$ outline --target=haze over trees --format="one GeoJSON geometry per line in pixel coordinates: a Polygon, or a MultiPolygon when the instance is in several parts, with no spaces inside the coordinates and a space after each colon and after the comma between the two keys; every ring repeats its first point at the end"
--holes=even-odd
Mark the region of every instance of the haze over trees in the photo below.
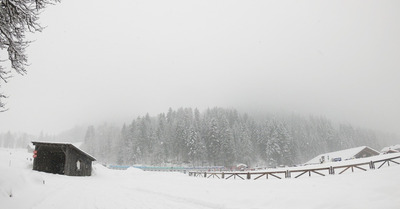
{"type": "Polygon", "coordinates": [[[219,108],[208,109],[200,114],[199,109],[185,108],[174,110],[170,108],[167,113],[161,113],[154,117],[147,115],[135,119],[129,124],[125,124],[120,128],[104,124],[97,127],[91,126],[87,129],[84,141],[83,148],[96,157],[100,162],[123,165],[141,164],[152,165],[184,164],[197,166],[206,165],[232,166],[238,163],[244,163],[252,166],[263,165],[269,166],[286,165],[292,165],[305,162],[318,154],[337,150],[366,145],[379,150],[384,146],[391,143],[392,136],[378,133],[368,130],[357,128],[343,124],[337,125],[322,117],[305,117],[293,115],[287,116],[274,116],[252,117],[246,114],[242,114],[235,110],[219,108]]]}

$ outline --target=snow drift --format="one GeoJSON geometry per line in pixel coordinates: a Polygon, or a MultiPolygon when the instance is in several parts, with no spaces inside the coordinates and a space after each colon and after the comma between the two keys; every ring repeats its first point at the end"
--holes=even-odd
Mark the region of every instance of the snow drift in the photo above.
{"type": "Polygon", "coordinates": [[[61,209],[122,208],[182,208],[186,209],[215,208],[288,208],[361,208],[365,209],[388,208],[400,208],[400,180],[400,166],[393,166],[378,170],[340,175],[312,178],[273,180],[275,179],[254,181],[246,180],[229,181],[218,179],[195,178],[179,173],[166,173],[146,172],[133,168],[124,171],[108,169],[101,165],[95,163],[92,177],[72,177],[33,171],[31,165],[31,155],[24,150],[18,150],[0,149],[0,208],[21,209],[29,208],[38,209],[50,209],[57,208],[61,209]]]}

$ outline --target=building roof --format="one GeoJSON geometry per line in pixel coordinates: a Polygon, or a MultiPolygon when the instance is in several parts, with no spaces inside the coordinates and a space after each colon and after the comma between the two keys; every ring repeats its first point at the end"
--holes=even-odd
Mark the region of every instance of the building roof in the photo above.
{"type": "Polygon", "coordinates": [[[381,151],[382,153],[386,153],[392,150],[395,150],[400,151],[400,144],[396,144],[398,145],[393,145],[388,147],[384,147],[381,151]]]}
{"type": "Polygon", "coordinates": [[[306,164],[319,164],[322,157],[324,157],[326,161],[336,158],[341,158],[341,160],[347,160],[356,158],[357,155],[361,152],[365,150],[367,150],[377,155],[379,154],[379,152],[369,147],[365,146],[360,146],[362,147],[351,148],[349,149],[332,152],[319,155],[316,157],[307,162],[306,164]]]}
{"type": "Polygon", "coordinates": [[[87,153],[70,143],[60,142],[42,142],[32,141],[32,144],[35,145],[44,145],[48,146],[63,147],[61,146],[69,147],[76,150],[77,151],[83,155],[87,156],[90,160],[95,161],[97,160],[94,157],[87,153]]]}

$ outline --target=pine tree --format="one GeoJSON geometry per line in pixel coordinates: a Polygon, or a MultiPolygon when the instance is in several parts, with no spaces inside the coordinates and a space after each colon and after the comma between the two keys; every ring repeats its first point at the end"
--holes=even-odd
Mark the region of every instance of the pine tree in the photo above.
{"type": "Polygon", "coordinates": [[[118,142],[117,147],[118,152],[116,153],[117,157],[117,163],[118,165],[122,165],[127,164],[127,158],[129,150],[129,146],[128,131],[126,124],[123,124],[123,128],[122,126],[120,137],[118,142]]]}
{"type": "Polygon", "coordinates": [[[87,130],[85,135],[83,148],[90,154],[95,156],[95,155],[99,154],[97,152],[97,141],[95,139],[95,131],[94,126],[89,126],[87,130]]]}
{"type": "Polygon", "coordinates": [[[217,165],[221,144],[219,136],[219,133],[217,121],[215,118],[212,118],[210,122],[209,121],[208,132],[205,139],[209,162],[212,162],[214,166],[217,165]]]}
{"type": "Polygon", "coordinates": [[[186,142],[186,146],[188,149],[188,157],[193,165],[196,159],[199,148],[199,139],[198,134],[194,127],[192,126],[189,131],[189,133],[186,142]]]}
{"type": "Polygon", "coordinates": [[[233,132],[229,126],[229,123],[227,119],[224,119],[220,132],[221,144],[221,148],[220,153],[222,161],[224,166],[232,166],[234,161],[235,161],[234,146],[233,132]]]}

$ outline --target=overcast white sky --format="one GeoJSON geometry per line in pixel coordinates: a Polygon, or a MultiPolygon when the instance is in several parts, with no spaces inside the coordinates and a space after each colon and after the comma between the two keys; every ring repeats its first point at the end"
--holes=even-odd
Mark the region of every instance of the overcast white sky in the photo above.
{"type": "Polygon", "coordinates": [[[7,101],[8,111],[0,114],[0,132],[10,131],[26,131],[37,135],[41,131],[54,133],[70,128],[76,124],[93,124],[104,121],[130,121],[139,115],[166,112],[169,107],[197,107],[201,110],[215,106],[239,109],[245,111],[284,111],[302,114],[323,115],[338,122],[347,122],[359,126],[400,134],[400,0],[360,1],[263,1],[173,0],[112,0],[64,0],[42,13],[41,24],[48,26],[44,32],[31,36],[35,41],[28,49],[30,65],[28,75],[15,77],[0,89],[11,97],[7,101]]]}

